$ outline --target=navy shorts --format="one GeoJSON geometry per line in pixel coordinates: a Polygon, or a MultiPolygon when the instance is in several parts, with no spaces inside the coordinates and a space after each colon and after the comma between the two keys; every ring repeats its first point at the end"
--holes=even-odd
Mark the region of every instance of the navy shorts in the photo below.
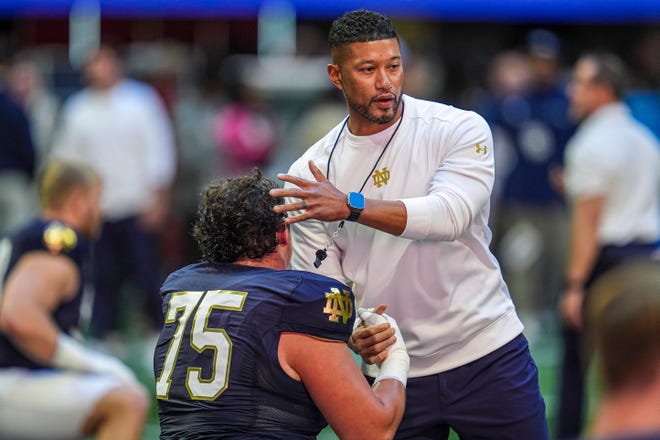
{"type": "Polygon", "coordinates": [[[464,440],[486,439],[491,440],[545,440],[549,438],[544,401],[539,389],[537,368],[530,354],[526,338],[521,334],[505,345],[480,359],[463,366],[434,375],[408,379],[406,393],[406,406],[403,418],[395,439],[435,440],[448,438],[450,426],[464,440]]]}

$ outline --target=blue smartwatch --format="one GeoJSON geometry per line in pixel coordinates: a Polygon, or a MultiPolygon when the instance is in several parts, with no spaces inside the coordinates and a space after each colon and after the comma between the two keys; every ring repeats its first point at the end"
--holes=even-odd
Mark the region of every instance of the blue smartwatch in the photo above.
{"type": "Polygon", "coordinates": [[[346,220],[349,221],[357,221],[365,207],[365,200],[364,195],[358,192],[349,192],[347,195],[347,204],[350,210],[350,214],[346,220]]]}

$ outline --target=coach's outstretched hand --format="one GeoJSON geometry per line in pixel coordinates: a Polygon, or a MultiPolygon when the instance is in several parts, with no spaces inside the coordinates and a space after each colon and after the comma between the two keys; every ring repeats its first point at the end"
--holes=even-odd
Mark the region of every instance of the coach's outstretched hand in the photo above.
{"type": "Polygon", "coordinates": [[[295,215],[285,218],[286,223],[294,223],[312,218],[324,221],[336,221],[345,219],[351,214],[346,201],[346,195],[335,187],[324,175],[320,169],[310,160],[308,166],[315,179],[314,181],[305,179],[282,173],[277,175],[278,179],[295,185],[299,188],[281,188],[271,189],[269,194],[274,197],[288,197],[302,199],[299,201],[273,207],[276,212],[302,211],[295,215]]]}

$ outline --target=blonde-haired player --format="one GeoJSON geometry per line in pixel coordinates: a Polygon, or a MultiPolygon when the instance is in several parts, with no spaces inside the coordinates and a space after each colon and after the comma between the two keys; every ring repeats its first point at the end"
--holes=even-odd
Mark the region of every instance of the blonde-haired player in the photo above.
{"type": "Polygon", "coordinates": [[[101,217],[99,203],[102,184],[97,174],[88,167],[66,162],[53,162],[46,167],[39,179],[39,192],[42,208],[42,215],[0,243],[0,438],[63,439],[95,434],[97,439],[138,439],[148,410],[148,396],[129,368],[117,359],[90,349],[73,337],[78,320],[82,289],[82,267],[88,240],[97,234],[101,217]]]}

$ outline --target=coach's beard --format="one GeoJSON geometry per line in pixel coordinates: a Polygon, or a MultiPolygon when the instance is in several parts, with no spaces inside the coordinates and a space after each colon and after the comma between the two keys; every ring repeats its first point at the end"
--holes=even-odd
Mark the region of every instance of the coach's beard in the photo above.
{"type": "Polygon", "coordinates": [[[402,99],[402,95],[395,96],[393,110],[391,115],[379,116],[374,115],[373,113],[369,111],[369,107],[358,104],[352,101],[347,97],[346,97],[349,107],[359,114],[361,116],[367,120],[374,123],[383,125],[388,123],[392,121],[398,113],[398,109],[402,99]]]}

